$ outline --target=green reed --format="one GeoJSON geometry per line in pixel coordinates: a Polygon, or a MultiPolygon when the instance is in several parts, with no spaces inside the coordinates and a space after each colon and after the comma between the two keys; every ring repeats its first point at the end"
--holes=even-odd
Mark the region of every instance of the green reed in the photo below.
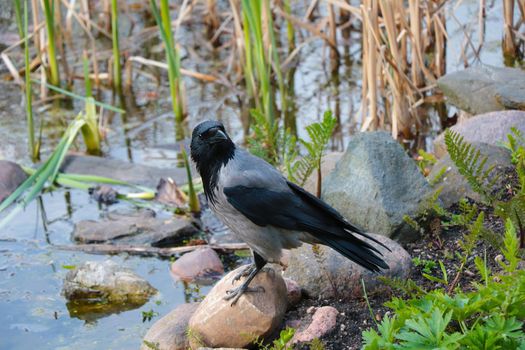
{"type": "Polygon", "coordinates": [[[251,114],[254,121],[259,123],[263,121],[260,116],[264,116],[264,126],[259,125],[259,129],[267,132],[255,133],[264,138],[256,140],[265,146],[267,159],[275,159],[279,148],[278,143],[277,126],[280,115],[276,109],[275,98],[276,92],[272,85],[272,77],[276,78],[281,100],[281,111],[287,111],[287,95],[281,68],[273,20],[269,0],[242,0],[242,22],[245,52],[243,65],[245,82],[249,96],[255,107],[251,114]]]}
{"type": "MultiPolygon", "coordinates": [[[[15,17],[19,34],[20,40],[23,40],[25,35],[24,32],[24,26],[22,16],[22,11],[21,0],[13,0],[14,7],[15,11],[15,17]]],[[[24,4],[25,7],[28,4],[24,4]]]]}
{"type": "Polygon", "coordinates": [[[49,64],[49,69],[50,73],[49,80],[52,85],[56,86],[60,86],[60,79],[58,65],[56,55],[55,32],[55,22],[54,18],[55,8],[54,9],[55,4],[54,0],[42,0],[43,5],[44,9],[44,13],[48,38],[48,44],[47,49],[49,64]]]}
{"type": "MultiPolygon", "coordinates": [[[[25,74],[25,87],[26,109],[27,130],[28,134],[29,149],[31,153],[31,158],[34,163],[40,159],[40,151],[39,142],[35,142],[35,138],[34,121],[32,103],[31,73],[29,52],[28,29],[28,5],[26,1],[24,5],[24,15],[22,36],[24,40],[24,52],[25,74]]],[[[21,4],[17,1],[19,6],[21,4]]]]}
{"type": "Polygon", "coordinates": [[[171,28],[171,20],[168,0],[160,0],[160,15],[155,0],[150,0],[153,15],[159,28],[166,52],[166,58],[168,65],[168,73],[172,106],[176,124],[176,140],[182,140],[184,137],[183,121],[185,116],[182,92],[182,81],[180,71],[180,57],[176,48],[171,28]]]}
{"type": "Polygon", "coordinates": [[[189,160],[185,149],[183,145],[180,146],[182,156],[183,158],[185,167],[187,172],[188,188],[188,195],[189,199],[188,202],[191,213],[200,213],[200,205],[197,194],[194,187],[191,170],[189,160]]]}

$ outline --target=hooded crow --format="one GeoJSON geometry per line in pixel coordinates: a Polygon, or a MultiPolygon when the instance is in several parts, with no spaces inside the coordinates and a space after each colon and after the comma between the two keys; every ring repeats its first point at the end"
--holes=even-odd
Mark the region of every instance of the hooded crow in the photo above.
{"type": "Polygon", "coordinates": [[[195,127],[192,134],[191,147],[191,157],[195,163],[203,181],[205,195],[213,212],[240,238],[248,244],[253,252],[254,262],[234,278],[248,277],[242,285],[227,292],[225,300],[232,300],[232,306],[244,292],[259,290],[249,288],[249,284],[258,272],[268,263],[279,263],[283,249],[299,248],[302,242],[327,245],[354,262],[371,271],[379,271],[388,268],[376,247],[358,237],[359,235],[388,249],[384,245],[349,222],[333,208],[297,185],[289,181],[277,170],[267,162],[237,147],[228,136],[223,125],[216,121],[205,121],[195,127]]]}

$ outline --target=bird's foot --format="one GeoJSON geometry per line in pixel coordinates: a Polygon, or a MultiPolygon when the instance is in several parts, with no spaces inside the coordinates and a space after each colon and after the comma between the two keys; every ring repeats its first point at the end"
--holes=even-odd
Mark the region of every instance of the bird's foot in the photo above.
{"type": "Polygon", "coordinates": [[[250,264],[246,266],[237,274],[236,274],[232,280],[232,285],[237,281],[239,281],[242,277],[246,277],[250,275],[255,269],[256,268],[255,264],[250,264]]]}
{"type": "Polygon", "coordinates": [[[226,291],[226,295],[223,299],[228,301],[232,300],[231,306],[235,305],[239,298],[245,293],[254,293],[265,292],[265,291],[264,287],[260,286],[252,287],[248,287],[248,286],[244,284],[236,288],[229,290],[226,291]]]}

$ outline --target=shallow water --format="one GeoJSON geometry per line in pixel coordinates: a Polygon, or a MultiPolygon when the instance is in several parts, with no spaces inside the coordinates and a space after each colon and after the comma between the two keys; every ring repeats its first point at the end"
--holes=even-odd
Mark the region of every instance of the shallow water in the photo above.
{"type": "MultiPolygon", "coordinates": [[[[110,257],[58,250],[54,245],[69,244],[74,223],[84,219],[97,219],[102,212],[85,192],[59,190],[42,196],[48,224],[47,230],[42,223],[42,212],[36,200],[4,229],[0,231],[0,349],[28,349],[36,346],[40,349],[137,349],[142,337],[153,322],[142,322],[142,311],[154,310],[162,316],[179,304],[200,296],[198,292],[188,296],[188,289],[182,283],[173,281],[169,273],[169,261],[152,258],[117,256],[110,257]],[[70,316],[64,299],[60,294],[63,279],[68,270],[63,266],[75,265],[87,260],[99,260],[108,258],[133,269],[159,290],[159,294],[141,307],[88,322],[70,316]]],[[[333,76],[323,64],[326,51],[321,42],[314,41],[302,50],[295,76],[295,101],[298,130],[321,117],[324,111],[329,108],[337,112],[342,124],[341,133],[330,145],[332,149],[343,150],[348,137],[359,123],[354,117],[359,109],[360,87],[359,36],[353,32],[350,45],[340,51],[348,53],[343,59],[337,76],[333,76]]],[[[134,88],[134,96],[127,95],[127,99],[133,101],[125,118],[108,114],[108,141],[104,146],[105,156],[162,167],[176,166],[176,153],[163,146],[173,144],[175,125],[171,116],[161,117],[171,110],[168,90],[145,78],[140,78],[134,88]]],[[[213,118],[223,120],[235,140],[241,143],[243,135],[239,109],[234,96],[227,87],[216,84],[205,84],[185,77],[190,128],[203,119],[213,118]]],[[[8,159],[30,164],[28,158],[24,112],[18,87],[10,83],[0,82],[0,159],[8,159]]],[[[497,3],[488,13],[485,43],[480,56],[482,63],[503,66],[500,45],[502,29],[501,4],[497,3]]],[[[450,37],[447,55],[447,72],[461,69],[463,64],[459,50],[464,38],[460,25],[450,18],[447,23],[450,37]]],[[[49,113],[37,113],[45,118],[43,154],[49,154],[63,130],[63,116],[49,113]]],[[[225,58],[220,55],[199,60],[193,53],[183,52],[183,67],[207,73],[209,67],[220,66],[225,58]]],[[[478,0],[464,0],[454,13],[463,24],[476,21],[478,0]]],[[[199,30],[183,29],[179,34],[179,39],[183,44],[194,41],[199,30]]],[[[423,142],[424,147],[440,127],[438,122],[434,122],[423,142]]],[[[64,114],[70,120],[75,113],[67,110],[64,114]]],[[[204,295],[210,287],[201,287],[200,292],[204,295]]],[[[114,208],[127,207],[127,203],[120,203],[114,208]]]]}

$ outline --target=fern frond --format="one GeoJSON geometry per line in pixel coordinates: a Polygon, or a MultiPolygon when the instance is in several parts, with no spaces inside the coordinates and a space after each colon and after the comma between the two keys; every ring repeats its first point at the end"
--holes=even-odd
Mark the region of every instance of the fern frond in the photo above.
{"type": "Polygon", "coordinates": [[[306,148],[307,154],[301,159],[297,161],[295,165],[296,169],[295,182],[302,186],[303,186],[307,178],[312,174],[314,170],[320,167],[322,155],[327,144],[330,139],[337,122],[336,118],[333,117],[331,111],[328,111],[324,114],[322,122],[318,123],[314,123],[306,127],[306,130],[311,141],[306,141],[302,139],[299,140],[301,144],[306,148]]]}
{"type": "Polygon", "coordinates": [[[473,191],[480,194],[484,201],[491,203],[495,200],[491,195],[491,186],[497,181],[497,177],[493,176],[494,165],[486,167],[487,163],[488,157],[482,156],[480,151],[476,149],[470,144],[464,140],[463,136],[449,129],[445,130],[445,142],[449,155],[456,166],[460,174],[467,180],[473,191]]]}

